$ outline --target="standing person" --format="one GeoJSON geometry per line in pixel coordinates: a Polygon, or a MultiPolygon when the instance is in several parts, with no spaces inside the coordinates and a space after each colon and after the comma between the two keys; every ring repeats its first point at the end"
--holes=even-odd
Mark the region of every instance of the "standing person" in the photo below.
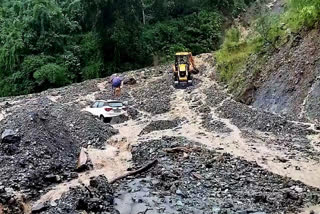
{"type": "Polygon", "coordinates": [[[123,86],[123,79],[119,76],[115,76],[117,75],[113,76],[112,76],[110,81],[112,85],[113,95],[119,97],[121,93],[121,89],[123,86]]]}

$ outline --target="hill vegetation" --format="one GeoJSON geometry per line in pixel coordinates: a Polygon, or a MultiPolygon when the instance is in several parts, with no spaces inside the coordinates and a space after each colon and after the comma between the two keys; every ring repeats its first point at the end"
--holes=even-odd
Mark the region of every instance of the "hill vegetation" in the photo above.
{"type": "Polygon", "coordinates": [[[89,79],[103,77],[115,72],[139,68],[150,65],[154,62],[164,62],[170,59],[175,51],[189,50],[196,54],[216,50],[220,45],[226,17],[231,18],[237,16],[252,0],[137,0],[127,1],[97,0],[93,1],[77,0],[0,0],[0,96],[7,96],[32,93],[89,79]]]}
{"type": "MultiPolygon", "coordinates": [[[[320,19],[320,0],[286,0],[284,12],[273,11],[265,7],[266,4],[258,3],[251,8],[251,16],[246,28],[249,32],[243,32],[243,24],[235,25],[227,31],[224,41],[220,50],[216,54],[216,58],[220,80],[228,85],[231,92],[239,93],[239,89],[245,84],[248,74],[242,76],[241,71],[246,69],[246,65],[250,67],[250,57],[254,56],[254,55],[259,57],[254,58],[255,64],[258,60],[261,63],[265,62],[265,56],[280,49],[285,44],[293,39],[300,32],[304,30],[307,31],[315,27],[320,19]]],[[[258,76],[259,69],[248,69],[255,71],[249,75],[258,76]]]]}

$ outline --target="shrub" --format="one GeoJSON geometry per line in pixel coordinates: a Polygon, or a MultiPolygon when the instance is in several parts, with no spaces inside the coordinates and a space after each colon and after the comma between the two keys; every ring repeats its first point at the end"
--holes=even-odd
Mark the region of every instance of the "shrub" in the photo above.
{"type": "Polygon", "coordinates": [[[71,81],[70,74],[68,73],[66,68],[59,65],[53,63],[49,63],[49,64],[43,66],[36,71],[33,75],[38,85],[43,88],[56,87],[64,86],[65,85],[71,83],[71,81]]]}
{"type": "Polygon", "coordinates": [[[287,23],[288,21],[288,26],[294,31],[298,31],[303,27],[311,28],[320,18],[320,1],[318,0],[288,0],[288,4],[289,8],[284,18],[287,23]]]}
{"type": "Polygon", "coordinates": [[[82,77],[82,79],[86,80],[91,79],[97,78],[101,77],[101,72],[103,67],[103,63],[99,62],[92,62],[92,64],[90,64],[82,69],[81,73],[82,77]]]}

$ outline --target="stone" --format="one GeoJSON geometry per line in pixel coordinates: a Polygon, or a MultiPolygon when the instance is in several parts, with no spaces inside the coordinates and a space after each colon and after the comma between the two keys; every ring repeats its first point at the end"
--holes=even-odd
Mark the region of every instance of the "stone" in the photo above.
{"type": "Polygon", "coordinates": [[[77,165],[77,171],[81,172],[82,171],[86,170],[88,168],[87,161],[88,163],[88,158],[86,152],[85,153],[85,148],[81,148],[81,149],[78,160],[77,165]]]}
{"type": "Polygon", "coordinates": [[[38,204],[33,207],[32,208],[32,213],[39,213],[46,210],[47,209],[47,205],[46,207],[43,203],[40,203],[38,204]]]}

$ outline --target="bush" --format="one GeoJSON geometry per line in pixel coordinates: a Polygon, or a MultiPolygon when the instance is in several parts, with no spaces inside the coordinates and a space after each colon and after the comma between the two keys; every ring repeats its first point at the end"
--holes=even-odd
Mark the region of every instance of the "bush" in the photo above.
{"type": "Polygon", "coordinates": [[[57,87],[64,86],[72,82],[69,74],[66,68],[59,65],[53,63],[49,63],[49,64],[43,66],[36,71],[33,75],[38,85],[42,88],[46,89],[50,87],[57,87]]]}
{"type": "Polygon", "coordinates": [[[103,63],[99,62],[92,62],[94,63],[90,64],[82,69],[81,73],[82,77],[82,79],[86,80],[90,79],[99,78],[101,77],[101,72],[103,67],[103,63]]]}
{"type": "Polygon", "coordinates": [[[221,49],[217,51],[215,57],[216,57],[217,65],[219,73],[219,79],[224,82],[228,84],[232,83],[233,79],[239,71],[245,64],[250,55],[257,52],[261,50],[263,43],[262,39],[260,37],[256,37],[252,39],[248,39],[240,42],[240,31],[236,28],[232,28],[226,33],[226,37],[221,49]]]}
{"type": "Polygon", "coordinates": [[[303,27],[311,28],[320,18],[320,1],[318,0],[288,0],[289,5],[289,9],[284,18],[287,23],[288,21],[288,26],[294,31],[298,31],[303,27]]]}

